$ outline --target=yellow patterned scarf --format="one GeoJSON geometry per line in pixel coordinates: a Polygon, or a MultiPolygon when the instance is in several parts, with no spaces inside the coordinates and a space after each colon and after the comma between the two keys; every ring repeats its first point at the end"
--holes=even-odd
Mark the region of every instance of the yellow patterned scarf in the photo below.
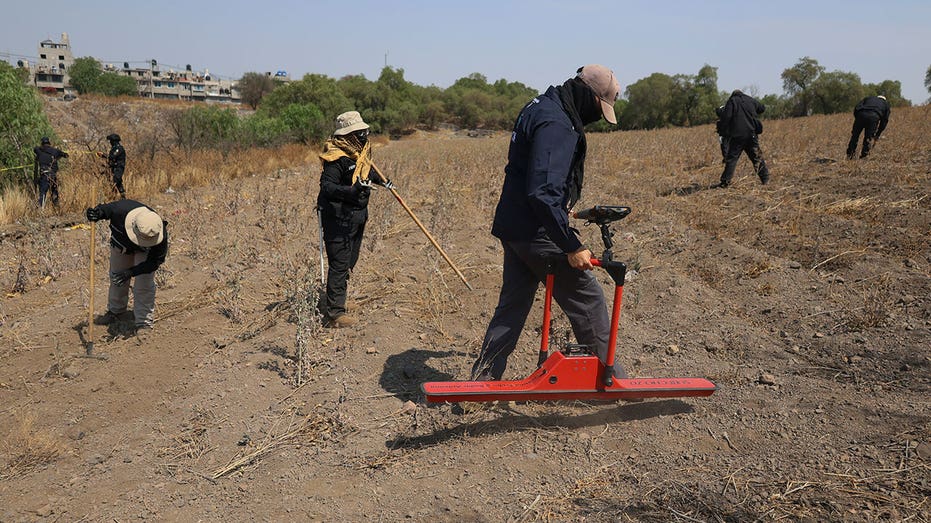
{"type": "Polygon", "coordinates": [[[358,145],[352,140],[343,136],[334,136],[325,142],[323,152],[318,156],[323,160],[329,162],[335,161],[344,156],[356,161],[356,167],[353,173],[352,182],[353,183],[360,179],[367,182],[372,167],[371,150],[371,146],[368,141],[359,152],[358,145]]]}

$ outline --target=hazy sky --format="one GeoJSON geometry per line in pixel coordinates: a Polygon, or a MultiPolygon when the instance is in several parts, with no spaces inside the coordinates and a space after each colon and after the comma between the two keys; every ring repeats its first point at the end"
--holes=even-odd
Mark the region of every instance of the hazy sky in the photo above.
{"type": "Polygon", "coordinates": [[[98,0],[62,1],[0,0],[0,58],[36,57],[38,42],[68,32],[75,57],[90,55],[109,63],[159,61],[163,68],[191,64],[196,71],[208,68],[214,74],[238,79],[244,72],[287,70],[295,80],[310,72],[336,77],[359,73],[374,81],[385,64],[404,69],[406,79],[420,85],[447,87],[459,78],[479,71],[491,81],[503,78],[539,89],[564,81],[585,63],[603,63],[617,72],[622,88],[654,72],[695,74],[705,63],[718,67],[720,90],[740,88],[756,94],[782,94],[781,72],[806,55],[817,59],[826,69],[856,72],[863,82],[876,83],[886,79],[900,80],[904,97],[921,104],[930,97],[922,82],[931,61],[931,0],[850,0],[708,1],[536,0],[328,1],[155,0],[143,2],[98,0]]]}

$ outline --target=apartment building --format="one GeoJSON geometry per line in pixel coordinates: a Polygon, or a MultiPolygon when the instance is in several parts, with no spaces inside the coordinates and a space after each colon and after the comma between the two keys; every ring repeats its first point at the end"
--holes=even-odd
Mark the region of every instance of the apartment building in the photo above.
{"type": "Polygon", "coordinates": [[[184,70],[176,71],[172,68],[163,71],[156,60],[152,60],[150,67],[130,67],[130,63],[124,62],[121,70],[110,64],[104,65],[104,70],[131,77],[137,82],[137,88],[140,96],[161,99],[171,99],[222,102],[239,102],[241,98],[235,80],[217,78],[210,74],[209,70],[199,71],[194,71],[190,65],[186,66],[184,70]]]}
{"type": "Polygon", "coordinates": [[[74,62],[69,39],[67,33],[62,33],[60,42],[55,42],[49,39],[40,42],[38,48],[38,59],[30,70],[33,75],[33,83],[40,89],[46,92],[64,92],[69,86],[68,70],[74,62]]]}
{"type": "MultiPolygon", "coordinates": [[[[136,81],[138,93],[143,97],[214,102],[227,102],[238,103],[241,99],[236,80],[224,79],[211,74],[207,68],[203,71],[194,71],[191,65],[186,65],[183,71],[170,67],[165,70],[155,59],[141,67],[124,62],[121,68],[111,64],[102,64],[104,71],[131,77],[136,81]]],[[[29,69],[32,83],[40,89],[48,93],[72,92],[68,70],[75,61],[67,32],[62,34],[59,42],[47,39],[39,43],[37,62],[33,64],[20,60],[18,65],[29,69]]],[[[279,71],[273,75],[277,81],[290,81],[285,71],[279,71]]]]}

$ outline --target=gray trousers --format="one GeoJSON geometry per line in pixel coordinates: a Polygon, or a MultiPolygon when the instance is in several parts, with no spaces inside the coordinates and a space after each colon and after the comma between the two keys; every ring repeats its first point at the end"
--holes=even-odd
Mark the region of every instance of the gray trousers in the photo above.
{"type": "MultiPolygon", "coordinates": [[[[592,272],[577,270],[568,265],[565,254],[548,237],[540,236],[529,242],[501,241],[504,250],[503,271],[503,280],[498,304],[486,332],[480,354],[472,369],[473,379],[484,373],[495,379],[501,379],[505,371],[508,358],[515,348],[534,301],[535,295],[540,283],[545,281],[547,259],[553,257],[561,258],[554,268],[554,282],[553,297],[568,318],[577,342],[594,349],[601,361],[606,362],[610,329],[610,320],[603,291],[592,272]]],[[[616,363],[613,374],[617,377],[627,377],[622,366],[616,363]]]]}
{"type": "MultiPolygon", "coordinates": [[[[154,322],[154,316],[156,289],[154,273],[136,275],[132,280],[135,323],[137,327],[142,326],[151,327],[154,322]]],[[[123,254],[121,250],[111,245],[110,262],[110,274],[129,269],[146,260],[147,252],[137,252],[130,254],[123,254]]],[[[129,283],[119,286],[110,283],[108,299],[108,311],[114,314],[120,314],[127,311],[129,299],[129,283]]]]}

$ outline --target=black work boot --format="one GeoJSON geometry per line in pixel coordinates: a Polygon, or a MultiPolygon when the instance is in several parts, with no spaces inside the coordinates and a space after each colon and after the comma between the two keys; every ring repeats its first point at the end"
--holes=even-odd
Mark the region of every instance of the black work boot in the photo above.
{"type": "Polygon", "coordinates": [[[119,321],[119,314],[114,313],[108,310],[105,313],[94,318],[94,325],[109,325],[115,323],[119,321]]]}

